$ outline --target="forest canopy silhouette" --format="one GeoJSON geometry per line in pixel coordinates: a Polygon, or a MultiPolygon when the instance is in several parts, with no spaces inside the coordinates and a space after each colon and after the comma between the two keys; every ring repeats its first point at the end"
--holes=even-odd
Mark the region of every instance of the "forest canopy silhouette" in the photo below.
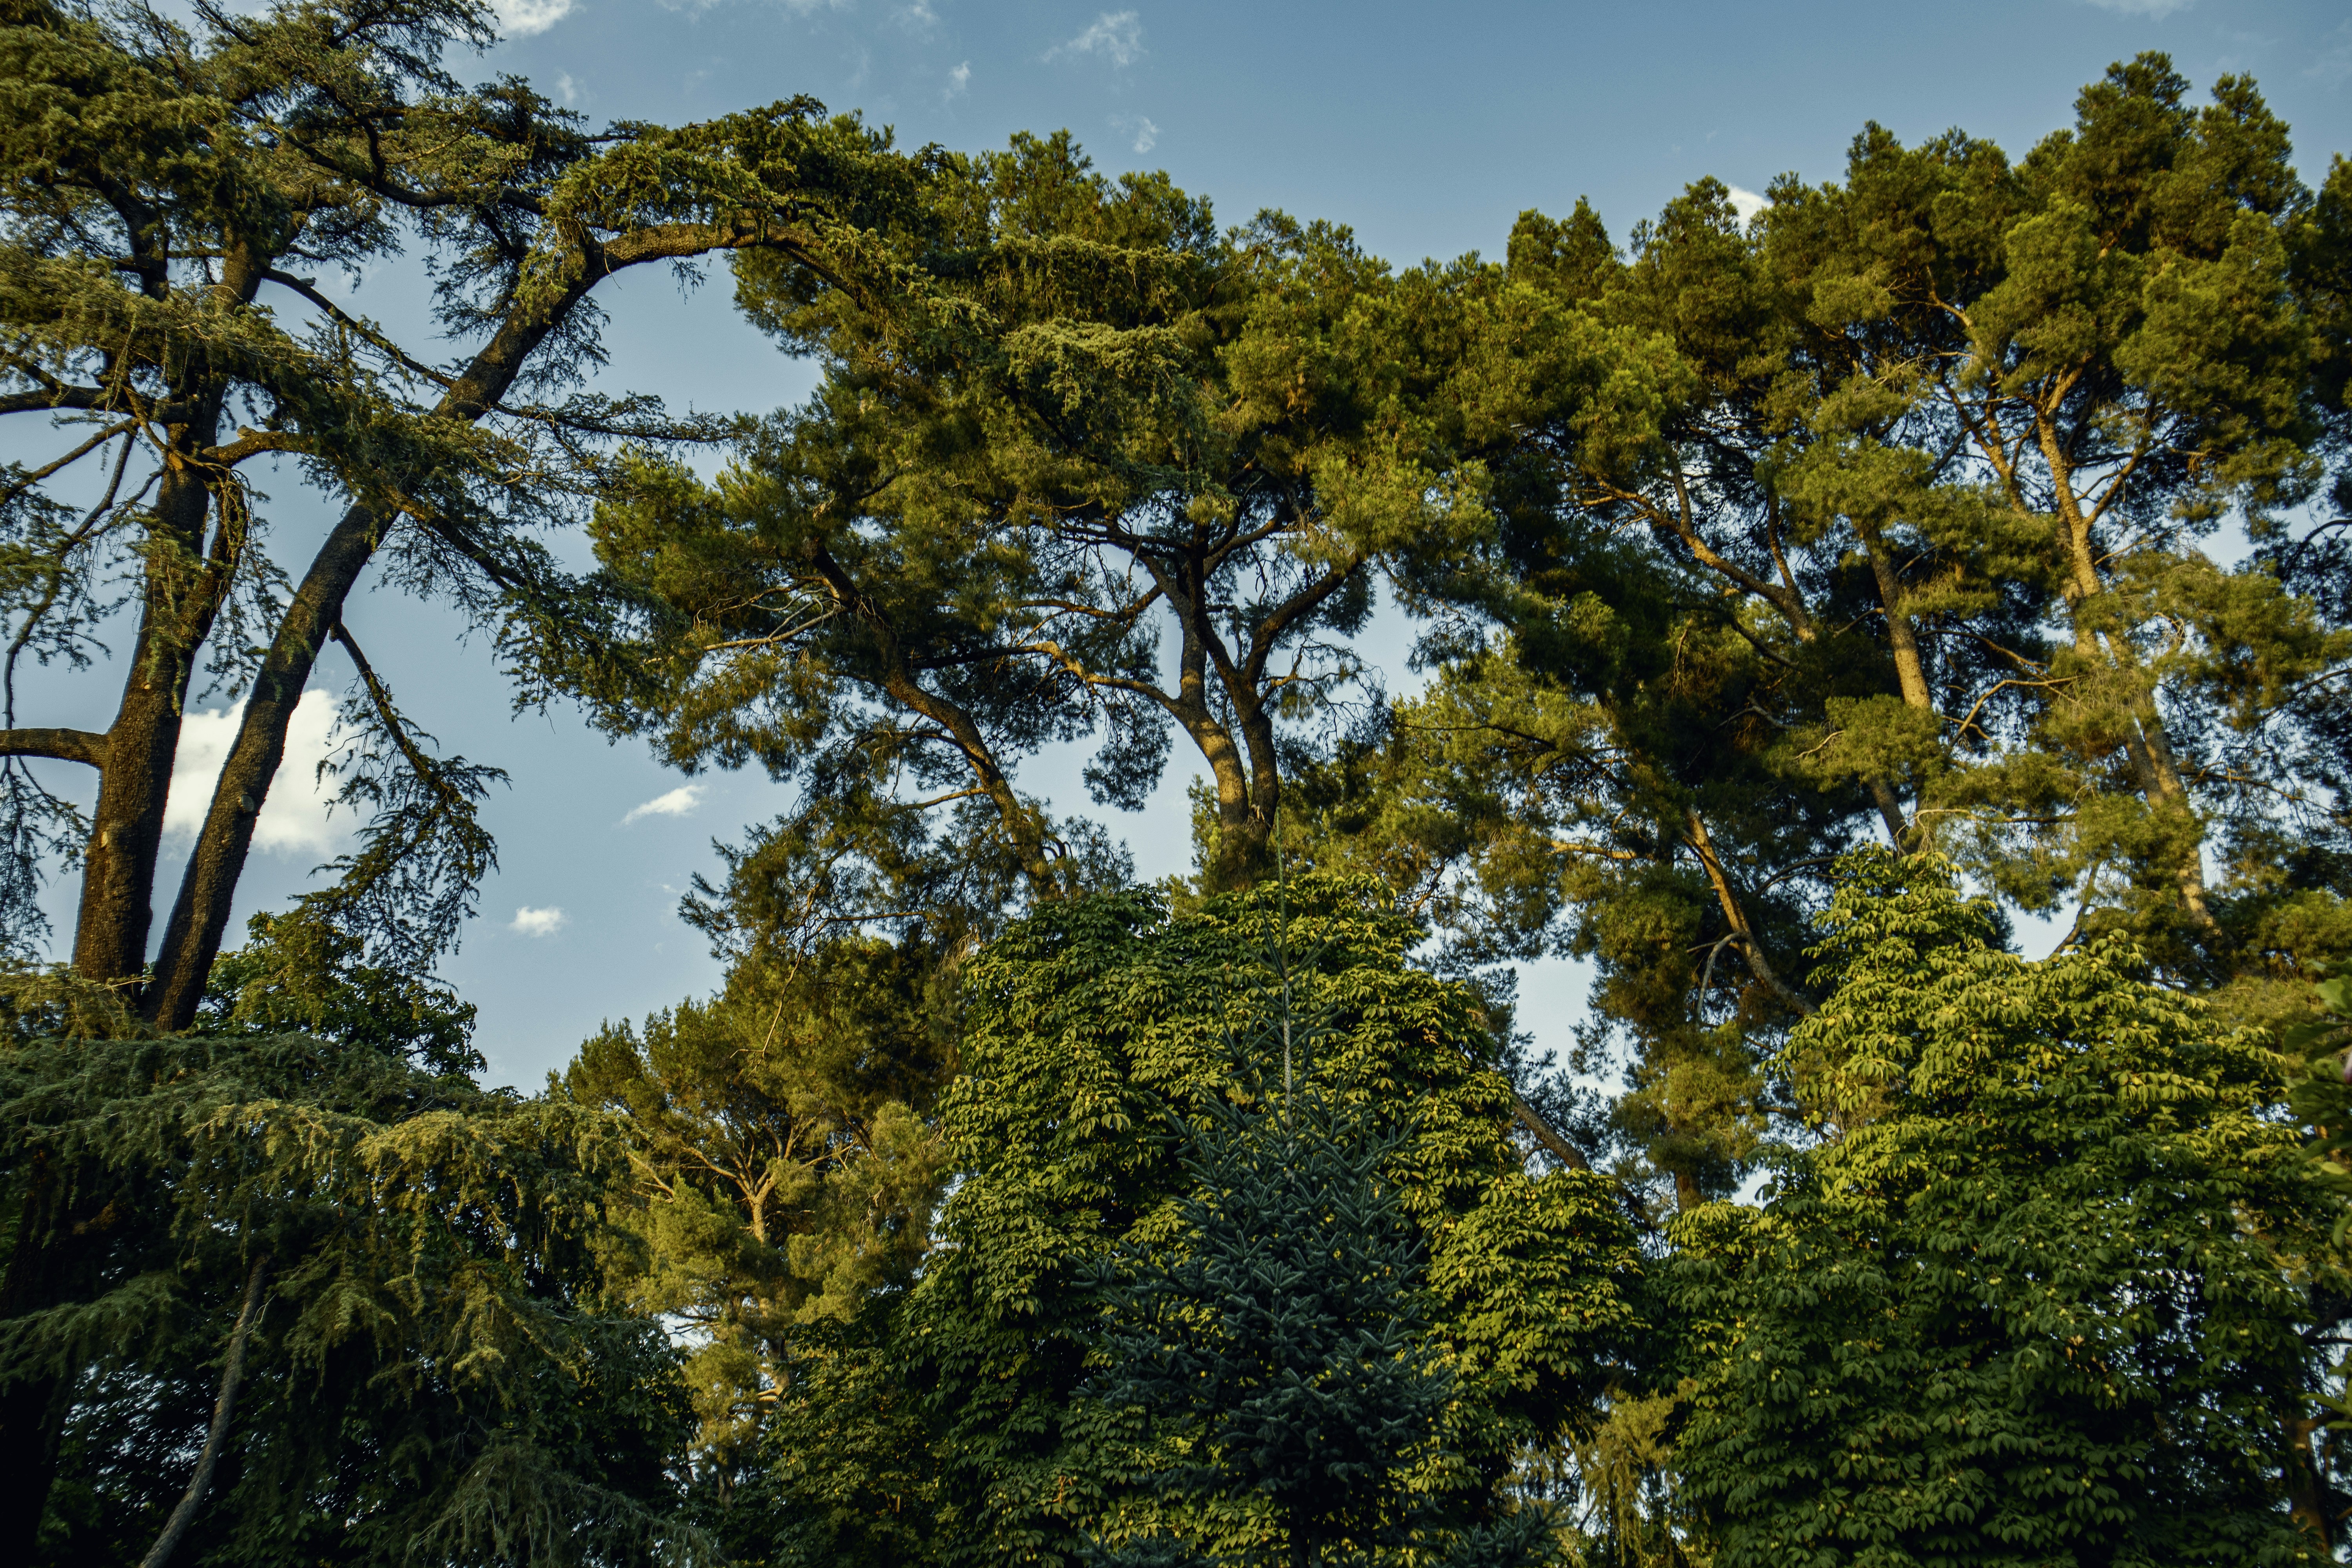
{"type": "Polygon", "coordinates": [[[2158,54],[2109,67],[2030,150],[1862,126],[1836,180],[1780,179],[1750,216],[1710,177],[1616,237],[1590,205],[1518,216],[1503,255],[1392,266],[1328,219],[1265,211],[1232,225],[1163,174],[1104,175],[1067,132],[924,148],[802,96],[687,125],[593,124],[519,79],[457,74],[497,33],[474,0],[280,0],[258,8],[0,2],[0,1559],[44,1564],[1554,1564],[1688,1567],[2327,1563],[2352,1551],[2352,162],[2296,153],[2251,78],[2195,87],[2158,54]],[[446,752],[343,617],[362,584],[478,631],[520,704],[564,704],[682,773],[753,769],[792,790],[680,903],[726,965],[719,991],[602,1028],[536,1093],[485,1087],[473,1006],[441,974],[499,853],[479,806],[500,768],[446,752]],[[804,401],[730,417],[677,414],[600,371],[616,273],[723,265],[739,319],[814,373],[804,401]],[[306,893],[231,929],[257,819],[312,681],[342,681],[341,744],[320,774],[363,830],[306,893]],[[166,796],[192,701],[235,699],[234,735],[175,887],[160,888],[166,796]],[[1176,765],[1193,770],[1190,873],[1145,882],[1115,831],[1176,765]],[[1540,1051],[1515,1012],[1515,963],[1580,958],[1593,984],[1570,1049],[1540,1051]],[[432,331],[404,339],[335,287],[385,268],[430,278],[432,331]],[[331,503],[308,558],[273,552],[260,477],[331,503]],[[1416,686],[1391,696],[1366,635],[1383,605],[1410,623],[1416,686]],[[1034,783],[1041,752],[1077,746],[1097,814],[1054,809],[1034,783]],[[50,886],[79,887],[69,932],[42,913],[50,886]],[[2029,959],[2019,919],[2063,933],[2029,959]]]}

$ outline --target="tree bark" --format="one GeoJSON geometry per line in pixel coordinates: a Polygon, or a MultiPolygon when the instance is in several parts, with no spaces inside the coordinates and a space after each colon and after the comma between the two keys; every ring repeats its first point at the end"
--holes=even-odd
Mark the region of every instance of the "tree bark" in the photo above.
{"type": "Polygon", "coordinates": [[[246,1349],[255,1320],[267,1268],[267,1258],[256,1260],[249,1274],[240,1310],[228,1348],[207,1436],[187,1488],[143,1561],[140,1568],[164,1568],[205,1500],[225,1441],[243,1375],[246,1349]]]}
{"type": "Polygon", "coordinates": [[[0,756],[27,756],[78,763],[95,767],[104,766],[107,737],[101,733],[65,728],[23,727],[0,731],[0,756]]]}
{"type": "Polygon", "coordinates": [[[192,1022],[214,959],[220,949],[259,811],[284,755],[287,731],[318,654],[380,537],[373,512],[354,505],[331,533],[290,602],[250,692],[234,744],[216,785],[202,833],[187,864],[142,1009],[145,1016],[169,1030],[184,1029],[192,1022]]]}
{"type": "Polygon", "coordinates": [[[209,630],[216,600],[209,584],[187,581],[200,554],[211,492],[199,475],[182,462],[172,461],[161,483],[143,578],[143,607],[118,713],[104,736],[99,795],[87,844],[73,960],[77,973],[105,984],[135,979],[144,967],[152,917],[152,894],[168,795],[196,647],[209,630]]]}
{"type": "Polygon", "coordinates": [[[1723,913],[1752,973],[1767,988],[1801,1016],[1809,1016],[1817,1010],[1812,1003],[1784,982],[1769,961],[1749,923],[1715,850],[1703,820],[1696,809],[1685,808],[1685,843],[1692,849],[1717,896],[1723,913]]]}
{"type": "Polygon", "coordinates": [[[2320,1561],[2332,1561],[2335,1532],[2321,1479],[2311,1451],[2311,1438],[2325,1423],[2319,1418],[2297,1415],[2288,1416],[2283,1423],[2288,1447],[2285,1479],[2292,1521],[2309,1535],[2324,1554],[2320,1561]]]}

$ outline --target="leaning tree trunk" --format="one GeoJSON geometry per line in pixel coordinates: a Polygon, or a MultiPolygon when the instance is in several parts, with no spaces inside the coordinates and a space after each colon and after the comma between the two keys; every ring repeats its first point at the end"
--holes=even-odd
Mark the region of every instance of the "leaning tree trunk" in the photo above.
{"type": "MultiPolygon", "coordinates": [[[[367,502],[351,508],[321,548],[268,648],[184,877],[143,1002],[144,1016],[165,1029],[184,1029],[193,1021],[208,973],[226,935],[236,886],[251,845],[256,821],[284,755],[287,729],[329,632],[340,620],[345,600],[379,544],[387,521],[367,502]]],[[[543,302],[515,309],[436,405],[435,416],[468,425],[482,418],[512,386],[532,354],[604,277],[641,263],[685,259],[719,250],[760,247],[792,250],[801,244],[756,215],[716,224],[664,226],[640,230],[609,244],[590,240],[572,259],[563,287],[543,302]]]]}

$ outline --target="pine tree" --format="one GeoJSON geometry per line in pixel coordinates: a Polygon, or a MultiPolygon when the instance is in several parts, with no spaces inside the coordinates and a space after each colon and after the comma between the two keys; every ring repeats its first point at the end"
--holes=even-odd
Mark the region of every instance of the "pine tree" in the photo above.
{"type": "Polygon", "coordinates": [[[1376,1136],[1314,1084],[1260,1094],[1251,1106],[1213,1101],[1183,1159],[1194,1187],[1174,1215],[1181,1240],[1125,1249],[1107,1270],[1108,1367],[1095,1396],[1111,1410],[1147,1415],[1146,1504],[1121,1509],[1127,1540],[1102,1561],[1138,1566],[1191,1561],[1289,1565],[1381,1561],[1409,1551],[1471,1547],[1484,1561],[1530,1558],[1542,1534],[1538,1517],[1509,1518],[1499,1530],[1466,1533],[1464,1499],[1444,1495],[1450,1468],[1442,1436],[1456,1384],[1427,1337],[1422,1299],[1425,1250],[1380,1168],[1398,1140],[1376,1136]]]}

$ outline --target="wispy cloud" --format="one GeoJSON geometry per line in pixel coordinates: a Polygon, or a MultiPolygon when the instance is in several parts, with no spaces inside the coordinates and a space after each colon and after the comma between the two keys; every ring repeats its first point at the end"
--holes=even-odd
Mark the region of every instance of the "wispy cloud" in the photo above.
{"type": "Polygon", "coordinates": [[[1729,201],[1736,214],[1743,223],[1752,220],[1769,203],[1769,198],[1737,185],[1729,185],[1728,190],[1729,201]]]}
{"type": "Polygon", "coordinates": [[[493,0],[493,7],[504,33],[510,37],[530,37],[545,32],[565,17],[573,8],[574,0],[493,0]]]}
{"type": "Polygon", "coordinates": [[[2189,8],[2195,0],[2087,0],[2091,4],[2104,9],[2125,15],[2159,18],[2189,8]]]}
{"type": "Polygon", "coordinates": [[[619,826],[626,826],[649,816],[681,817],[691,814],[700,803],[707,787],[698,783],[681,785],[630,809],[621,820],[619,826]]]}
{"type": "MultiPolygon", "coordinates": [[[[315,769],[335,745],[337,726],[333,701],[324,689],[305,690],[289,721],[284,758],[256,823],[253,847],[269,852],[330,855],[341,849],[350,837],[347,820],[330,819],[332,788],[320,788],[315,769]]],[[[242,700],[226,709],[187,713],[184,718],[166,802],[163,830],[167,837],[193,837],[200,830],[220,773],[239,728],[245,706],[242,700]]]]}
{"type": "Polygon", "coordinates": [[[560,907],[540,907],[524,906],[519,908],[508,927],[510,931],[528,937],[540,938],[551,935],[563,928],[569,922],[566,914],[560,907]]]}
{"type": "Polygon", "coordinates": [[[1109,59],[1114,67],[1124,68],[1143,55],[1139,13],[1133,9],[1100,14],[1096,21],[1076,37],[1047,51],[1044,58],[1049,61],[1066,57],[1100,55],[1109,59]]]}
{"type": "Polygon", "coordinates": [[[1131,132],[1133,136],[1132,150],[1139,154],[1149,153],[1156,144],[1160,128],[1149,117],[1119,115],[1112,117],[1111,125],[1124,132],[1131,132]]]}
{"type": "Polygon", "coordinates": [[[2319,79],[2332,88],[2341,86],[2352,79],[2352,21],[2338,26],[2329,37],[2330,47],[2323,50],[2306,68],[2305,74],[2319,79]]]}
{"type": "Polygon", "coordinates": [[[971,74],[969,61],[964,61],[948,72],[948,86],[943,94],[944,99],[952,99],[961,95],[967,89],[971,74]]]}
{"type": "Polygon", "coordinates": [[[564,102],[569,105],[577,102],[583,89],[578,82],[567,72],[558,72],[553,79],[564,102]]]}

